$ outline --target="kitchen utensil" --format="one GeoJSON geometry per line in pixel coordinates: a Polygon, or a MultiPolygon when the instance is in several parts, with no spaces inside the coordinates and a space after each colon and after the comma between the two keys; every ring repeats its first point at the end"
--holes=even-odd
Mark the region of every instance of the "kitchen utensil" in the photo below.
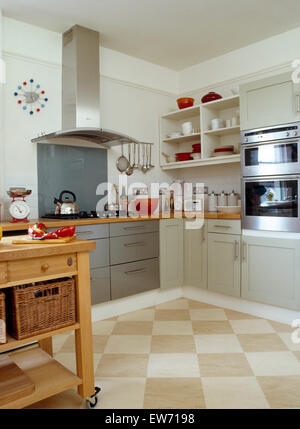
{"type": "Polygon", "coordinates": [[[141,143],[139,143],[138,146],[138,168],[142,170],[141,157],[141,143]]]}
{"type": "Polygon", "coordinates": [[[137,143],[134,143],[134,159],[133,168],[136,169],[138,168],[138,165],[136,161],[136,149],[137,143]]]}
{"type": "Polygon", "coordinates": [[[224,126],[224,120],[219,118],[216,118],[211,120],[211,124],[212,130],[217,130],[215,129],[223,128],[224,126]]]}
{"type": "Polygon", "coordinates": [[[228,199],[228,206],[238,206],[238,197],[236,193],[235,193],[233,189],[232,192],[229,194],[228,199]]]}
{"type": "Polygon", "coordinates": [[[217,200],[218,196],[213,191],[212,193],[208,195],[208,210],[209,212],[213,212],[217,211],[217,200]]]}
{"type": "Polygon", "coordinates": [[[151,163],[152,157],[152,146],[153,145],[149,144],[149,168],[154,168],[154,165],[152,165],[152,161],[151,163]]]}
{"type": "Polygon", "coordinates": [[[188,107],[192,107],[194,104],[194,98],[188,97],[185,97],[177,99],[177,102],[179,109],[183,109],[188,107]]]}
{"type": "Polygon", "coordinates": [[[190,135],[192,132],[192,122],[184,122],[182,125],[182,129],[183,135],[190,135]]]}
{"type": "Polygon", "coordinates": [[[131,174],[132,176],[133,170],[133,166],[131,164],[131,147],[129,143],[128,146],[128,156],[129,166],[126,171],[126,175],[130,176],[131,174]]]}
{"type": "Polygon", "coordinates": [[[122,146],[122,152],[121,156],[117,159],[116,164],[117,169],[122,173],[126,171],[127,170],[129,166],[129,162],[127,158],[124,156],[123,149],[123,143],[122,146]]]}
{"type": "Polygon", "coordinates": [[[76,197],[74,193],[70,191],[66,190],[65,190],[60,193],[58,200],[56,197],[54,200],[54,204],[56,205],[55,214],[62,214],[60,215],[67,214],[78,214],[79,212],[78,205],[77,207],[76,201],[76,197]],[[68,194],[72,196],[73,200],[72,201],[69,197],[63,198],[64,194],[68,194]]]}
{"type": "Polygon", "coordinates": [[[217,206],[217,211],[226,214],[233,214],[240,213],[241,211],[241,207],[239,206],[217,206]]]}
{"type": "Polygon", "coordinates": [[[217,200],[218,206],[223,206],[223,207],[228,205],[228,195],[224,193],[224,191],[222,191],[222,192],[218,197],[218,202],[217,200]]]}
{"type": "Polygon", "coordinates": [[[201,101],[203,102],[201,103],[204,103],[220,99],[223,97],[221,95],[216,93],[212,91],[202,97],[201,101]]]}
{"type": "Polygon", "coordinates": [[[142,172],[145,173],[149,170],[148,169],[146,162],[147,162],[146,159],[146,146],[147,145],[143,144],[143,159],[142,172]]]}

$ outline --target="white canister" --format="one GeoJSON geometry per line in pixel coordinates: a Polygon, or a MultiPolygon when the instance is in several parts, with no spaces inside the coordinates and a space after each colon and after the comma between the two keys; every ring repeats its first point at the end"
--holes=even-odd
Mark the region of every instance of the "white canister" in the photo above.
{"type": "Polygon", "coordinates": [[[231,124],[232,122],[232,127],[238,126],[239,124],[238,117],[232,117],[231,124]]]}
{"type": "Polygon", "coordinates": [[[192,122],[184,122],[182,125],[182,131],[184,135],[187,135],[192,134],[193,127],[192,122]]]}
{"type": "Polygon", "coordinates": [[[222,192],[218,197],[218,206],[223,206],[223,207],[228,205],[228,198],[227,194],[223,193],[225,192],[223,190],[222,192]]]}
{"type": "Polygon", "coordinates": [[[216,118],[211,120],[211,124],[212,130],[216,130],[217,129],[222,128],[224,127],[224,123],[225,123],[223,119],[216,118]]]}
{"type": "Polygon", "coordinates": [[[236,193],[235,193],[233,189],[232,192],[229,194],[228,199],[228,206],[237,206],[238,204],[238,197],[236,193]]]}
{"type": "Polygon", "coordinates": [[[226,128],[232,127],[231,126],[231,120],[229,119],[227,120],[226,121],[226,128]]]}
{"type": "Polygon", "coordinates": [[[208,195],[208,211],[211,212],[216,212],[217,210],[217,204],[218,196],[212,192],[212,193],[208,195]]]}

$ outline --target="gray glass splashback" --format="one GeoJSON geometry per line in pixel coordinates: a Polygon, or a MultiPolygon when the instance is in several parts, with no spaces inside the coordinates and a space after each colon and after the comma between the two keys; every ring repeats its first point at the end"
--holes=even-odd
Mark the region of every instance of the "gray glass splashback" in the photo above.
{"type": "Polygon", "coordinates": [[[107,182],[107,150],[50,144],[37,144],[38,180],[38,198],[39,216],[55,212],[54,197],[58,198],[61,191],[66,190],[72,191],[77,196],[77,202],[80,211],[86,211],[95,210],[97,203],[101,197],[96,195],[96,189],[99,183],[107,182]]]}

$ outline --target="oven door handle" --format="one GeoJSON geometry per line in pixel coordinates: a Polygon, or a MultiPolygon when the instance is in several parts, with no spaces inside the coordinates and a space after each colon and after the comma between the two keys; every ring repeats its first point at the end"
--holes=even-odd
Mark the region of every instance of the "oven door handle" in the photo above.
{"type": "Polygon", "coordinates": [[[300,176],[292,175],[280,175],[275,176],[275,175],[273,176],[258,176],[249,178],[247,177],[243,177],[243,182],[256,182],[263,181],[282,180],[290,180],[288,179],[296,180],[294,179],[299,180],[300,178],[300,176]]]}
{"type": "Polygon", "coordinates": [[[297,139],[297,137],[287,139],[277,140],[264,141],[248,143],[242,143],[242,149],[244,149],[244,150],[262,146],[271,145],[281,145],[287,143],[299,143],[300,141],[300,135],[297,139]]]}

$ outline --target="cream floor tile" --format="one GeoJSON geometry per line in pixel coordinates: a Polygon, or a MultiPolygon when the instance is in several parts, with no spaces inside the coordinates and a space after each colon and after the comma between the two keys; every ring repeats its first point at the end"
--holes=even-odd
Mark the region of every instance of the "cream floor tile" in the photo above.
{"type": "Polygon", "coordinates": [[[109,338],[103,353],[116,353],[121,354],[119,353],[134,354],[146,354],[150,352],[151,346],[151,335],[148,336],[144,335],[111,335],[109,338]]]}
{"type": "Polygon", "coordinates": [[[285,351],[289,350],[277,333],[273,334],[237,334],[237,337],[242,347],[244,352],[264,352],[281,351],[285,351]]]}
{"type": "Polygon", "coordinates": [[[223,309],[191,309],[190,312],[191,320],[199,320],[206,321],[204,320],[210,321],[227,320],[227,317],[223,309]]]}
{"type": "Polygon", "coordinates": [[[190,320],[190,314],[188,310],[175,310],[169,309],[171,310],[156,310],[155,315],[155,320],[162,321],[173,321],[186,320],[190,320]]]}
{"type": "Polygon", "coordinates": [[[251,319],[259,319],[258,317],[248,314],[232,310],[228,309],[224,309],[226,315],[229,321],[230,320],[234,320],[251,319]]]}
{"type": "MultiPolygon", "coordinates": [[[[55,359],[67,368],[76,374],[76,357],[75,353],[58,353],[55,355],[55,359]]],[[[95,353],[93,354],[94,364],[94,371],[95,371],[98,365],[102,355],[101,353],[95,353]]]]}
{"type": "Polygon", "coordinates": [[[261,319],[249,319],[244,320],[230,320],[230,323],[233,329],[236,334],[255,334],[274,333],[275,331],[268,321],[261,319]]]}
{"type": "Polygon", "coordinates": [[[220,307],[216,306],[202,302],[197,301],[193,300],[188,300],[189,309],[217,309],[220,307]]]}
{"type": "Polygon", "coordinates": [[[58,348],[57,352],[62,353],[68,353],[72,352],[75,353],[75,335],[73,334],[66,336],[64,343],[62,344],[60,348],[58,348]]]}
{"type": "Polygon", "coordinates": [[[192,321],[193,330],[194,334],[233,334],[233,330],[228,320],[220,321],[194,321],[196,320],[192,321]]]}
{"type": "Polygon", "coordinates": [[[144,408],[149,409],[196,409],[205,408],[205,401],[202,386],[200,379],[190,378],[148,378],[146,382],[144,408]]]}
{"type": "Polygon", "coordinates": [[[101,388],[101,390],[96,408],[103,409],[139,409],[143,408],[143,404],[146,378],[108,378],[102,377],[95,380],[95,384],[101,388]]]}
{"type": "Polygon", "coordinates": [[[267,352],[249,353],[245,353],[248,360],[253,371],[256,376],[275,376],[296,375],[300,375],[300,363],[292,352],[288,351],[284,352],[267,352]]]}
{"type": "Polygon", "coordinates": [[[298,333],[296,333],[296,338],[292,337],[291,333],[278,333],[278,334],[284,343],[285,343],[289,350],[296,351],[300,351],[300,337],[298,333]]]}
{"type": "Polygon", "coordinates": [[[92,325],[92,331],[93,335],[109,335],[111,334],[116,322],[117,321],[108,321],[104,320],[102,321],[94,322],[92,325]]]}
{"type": "Polygon", "coordinates": [[[214,354],[199,354],[198,357],[201,377],[238,377],[253,376],[253,373],[245,356],[243,353],[230,353],[224,354],[216,353],[214,354]]]}
{"type": "Polygon", "coordinates": [[[192,335],[153,335],[151,345],[151,353],[183,353],[181,352],[190,353],[196,353],[194,338],[192,335]]]}
{"type": "Polygon", "coordinates": [[[72,334],[63,334],[61,335],[57,335],[53,337],[52,336],[53,352],[54,354],[58,352],[69,337],[72,334]]]}
{"type": "Polygon", "coordinates": [[[108,340],[110,338],[109,336],[101,335],[93,335],[93,352],[96,353],[103,353],[108,340]]]}
{"type": "Polygon", "coordinates": [[[101,358],[98,366],[96,370],[96,378],[103,377],[109,377],[107,378],[116,377],[126,378],[129,377],[146,377],[147,371],[148,360],[149,356],[140,354],[103,354],[101,358]]]}
{"type": "Polygon", "coordinates": [[[255,377],[219,377],[215,378],[211,377],[212,378],[202,378],[202,382],[206,404],[207,408],[216,409],[258,409],[269,408],[269,405],[262,391],[262,390],[255,377]]]}
{"type": "Polygon", "coordinates": [[[145,321],[118,321],[115,326],[112,332],[113,335],[150,335],[152,334],[153,322],[145,321]]]}
{"type": "Polygon", "coordinates": [[[225,334],[215,335],[195,335],[195,340],[197,353],[221,353],[219,354],[228,353],[242,353],[243,351],[241,346],[235,334],[225,334]]]}
{"type": "Polygon", "coordinates": [[[150,354],[149,359],[148,367],[147,376],[156,378],[159,377],[169,377],[173,378],[182,377],[188,378],[193,377],[200,377],[199,368],[196,354],[192,354],[184,353],[172,354],[167,353],[163,354],[150,354]]]}
{"type": "Polygon", "coordinates": [[[278,376],[274,377],[257,377],[257,380],[261,387],[272,409],[273,408],[279,409],[286,408],[300,408],[300,376],[278,376]]]}
{"type": "Polygon", "coordinates": [[[144,310],[133,311],[135,312],[128,313],[121,315],[118,317],[118,321],[153,321],[154,319],[155,309],[142,309],[144,310]]]}
{"type": "Polygon", "coordinates": [[[182,298],[171,301],[170,301],[156,305],[156,310],[162,310],[175,309],[173,310],[180,309],[188,309],[189,307],[188,300],[183,298],[182,298]]]}
{"type": "Polygon", "coordinates": [[[154,321],[153,326],[153,335],[189,335],[193,334],[192,323],[191,321],[154,321]]]}

